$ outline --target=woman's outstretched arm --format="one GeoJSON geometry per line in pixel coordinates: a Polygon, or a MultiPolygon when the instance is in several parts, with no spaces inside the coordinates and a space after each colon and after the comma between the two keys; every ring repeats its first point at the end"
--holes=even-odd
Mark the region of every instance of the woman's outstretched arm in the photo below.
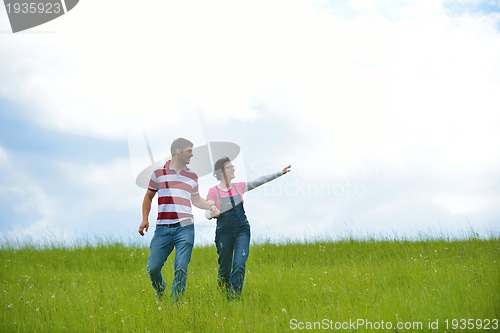
{"type": "Polygon", "coordinates": [[[291,171],[291,165],[284,167],[281,171],[280,171],[270,175],[260,177],[255,180],[247,182],[246,184],[245,191],[249,191],[254,189],[259,186],[271,181],[291,171]]]}

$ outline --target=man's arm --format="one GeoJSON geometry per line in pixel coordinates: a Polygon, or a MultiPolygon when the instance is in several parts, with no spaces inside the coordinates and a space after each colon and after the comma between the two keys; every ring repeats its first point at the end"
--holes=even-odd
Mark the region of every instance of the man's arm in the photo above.
{"type": "Polygon", "coordinates": [[[210,202],[204,199],[198,194],[192,196],[191,199],[192,202],[195,207],[205,210],[210,210],[212,217],[219,216],[220,212],[214,204],[213,202],[210,202]]]}
{"type": "MultiPolygon", "coordinates": [[[[210,219],[214,218],[213,214],[211,210],[207,210],[206,209],[205,214],[206,219],[210,220],[210,219]]],[[[207,200],[211,205],[215,205],[215,202],[212,200],[207,200]]]]}
{"type": "Polygon", "coordinates": [[[140,225],[138,232],[143,236],[144,236],[144,230],[147,232],[149,228],[149,223],[148,219],[151,208],[152,200],[156,194],[156,192],[149,189],[148,189],[144,197],[142,207],[142,216],[143,214],[142,222],[140,225]]]}

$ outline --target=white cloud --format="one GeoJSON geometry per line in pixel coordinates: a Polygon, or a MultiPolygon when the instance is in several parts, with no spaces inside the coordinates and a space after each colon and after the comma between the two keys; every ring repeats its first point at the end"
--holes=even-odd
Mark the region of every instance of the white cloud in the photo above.
{"type": "Polygon", "coordinates": [[[64,205],[69,217],[73,222],[67,225],[73,230],[84,231],[90,233],[94,233],[98,235],[110,233],[123,234],[128,234],[140,224],[143,190],[137,187],[134,182],[134,175],[131,169],[129,158],[114,159],[105,163],[92,163],[84,164],[62,163],[57,167],[65,191],[72,194],[64,199],[64,205]]]}
{"type": "Polygon", "coordinates": [[[0,146],[0,165],[4,165],[6,166],[10,164],[10,160],[7,153],[4,148],[0,146]]]}
{"type": "MultiPolygon", "coordinates": [[[[254,2],[250,5],[234,4],[224,1],[209,4],[199,3],[196,11],[192,10],[192,4],[176,4],[170,6],[154,2],[155,11],[142,12],[135,6],[124,6],[120,1],[121,15],[113,18],[113,23],[109,25],[109,11],[83,4],[65,16],[60,25],[54,23],[46,29],[56,29],[56,34],[22,35],[17,40],[4,38],[7,50],[15,50],[4,54],[7,63],[17,64],[4,78],[17,77],[19,81],[10,81],[10,89],[3,87],[5,94],[29,103],[41,112],[32,115],[47,126],[70,131],[94,133],[107,136],[124,135],[135,122],[150,118],[160,119],[174,112],[177,104],[186,101],[200,106],[207,114],[252,119],[255,115],[248,104],[255,95],[277,86],[290,86],[294,94],[297,89],[314,87],[325,90],[331,82],[322,78],[335,77],[335,86],[342,88],[345,81],[354,83],[352,78],[346,78],[345,74],[356,75],[349,64],[353,55],[355,61],[365,62],[367,51],[372,51],[371,57],[384,58],[384,54],[365,44],[376,46],[380,39],[373,39],[376,33],[359,39],[357,30],[368,30],[309,7],[304,3],[278,3],[254,2]],[[34,65],[30,57],[34,52],[39,60],[34,65]],[[130,16],[136,17],[136,25],[130,25],[130,16]],[[90,25],[87,17],[93,18],[90,25]]],[[[103,6],[116,7],[118,3],[108,2],[103,6]]],[[[306,92],[301,98],[313,97],[306,92]]]]}
{"type": "MultiPolygon", "coordinates": [[[[258,137],[264,129],[251,127],[267,118],[276,123],[276,133],[297,132],[297,140],[288,147],[276,147],[276,160],[266,162],[292,162],[304,184],[339,181],[338,176],[373,167],[389,182],[395,181],[388,174],[394,173],[407,182],[405,191],[417,191],[414,204],[397,200],[398,188],[391,188],[383,206],[371,207],[362,215],[344,202],[334,207],[344,213],[328,212],[328,217],[336,219],[359,218],[359,223],[390,215],[401,217],[403,210],[428,208],[436,214],[465,214],[491,210],[497,198],[486,184],[500,161],[500,120],[498,94],[500,90],[500,35],[497,15],[449,15],[440,1],[367,1],[355,0],[342,5],[352,11],[350,15],[325,1],[256,1],[241,3],[228,1],[171,3],[152,1],[138,7],[115,1],[97,4],[82,2],[67,15],[43,27],[56,33],[2,35],[0,53],[1,67],[0,94],[23,105],[32,118],[47,127],[89,135],[135,139],[138,124],[154,123],[151,140],[156,159],[167,157],[172,132],[156,130],[165,126],[188,123],[185,114],[200,111],[212,122],[217,122],[224,131],[214,135],[197,124],[189,132],[199,144],[214,137],[241,142],[252,132],[258,137]],[[429,187],[415,190],[413,180],[417,174],[429,187]],[[231,128],[232,120],[240,120],[240,128],[231,128]],[[287,119],[281,129],[277,119],[287,119]],[[119,15],[109,16],[119,8],[119,15]]],[[[73,208],[82,208],[90,213],[109,208],[125,210],[138,199],[128,186],[132,181],[116,185],[108,180],[126,176],[123,160],[104,165],[68,166],[64,173],[69,180],[73,168],[86,177],[84,183],[73,183],[89,196],[69,205],[73,208]],[[122,192],[134,199],[116,202],[122,192]],[[101,183],[110,188],[101,192],[96,189],[101,183]]],[[[149,162],[142,144],[130,146],[140,152],[131,156],[135,174],[149,162]]],[[[376,198],[367,193],[362,199],[376,203],[376,198]]],[[[353,177],[346,176],[340,179],[344,184],[353,177]]],[[[0,164],[6,160],[0,149],[0,164]]],[[[323,210],[327,205],[317,205],[314,209],[323,210]]],[[[286,206],[286,200],[276,203],[286,206]]]]}
{"type": "Polygon", "coordinates": [[[113,239],[139,241],[133,237],[140,222],[143,191],[135,186],[133,181],[134,177],[128,158],[113,160],[107,163],[90,163],[84,164],[56,159],[48,165],[40,161],[36,163],[25,163],[21,161],[33,160],[31,155],[10,157],[6,150],[0,147],[0,163],[2,170],[0,177],[0,198],[3,214],[0,224],[0,234],[4,240],[14,243],[27,241],[37,244],[71,244],[76,241],[91,241],[95,239],[113,239]],[[13,158],[16,163],[1,163],[13,158]],[[37,165],[35,173],[32,165],[37,165]]]}
{"type": "Polygon", "coordinates": [[[17,221],[9,233],[15,238],[22,240],[26,238],[38,241],[43,241],[52,239],[59,239],[63,240],[65,235],[64,231],[66,227],[59,223],[61,207],[59,199],[48,194],[31,180],[29,184],[22,184],[19,186],[11,186],[7,191],[16,196],[20,203],[15,209],[25,212],[26,219],[17,221]]]}
{"type": "Polygon", "coordinates": [[[61,229],[57,222],[57,218],[61,209],[57,198],[49,194],[28,171],[16,164],[11,163],[11,159],[8,152],[0,146],[0,164],[2,164],[2,169],[0,189],[0,197],[2,202],[3,212],[5,214],[0,222],[1,231],[4,237],[7,236],[13,240],[23,240],[27,238],[42,240],[47,237],[47,232],[57,237],[62,236],[59,232],[61,229]]]}

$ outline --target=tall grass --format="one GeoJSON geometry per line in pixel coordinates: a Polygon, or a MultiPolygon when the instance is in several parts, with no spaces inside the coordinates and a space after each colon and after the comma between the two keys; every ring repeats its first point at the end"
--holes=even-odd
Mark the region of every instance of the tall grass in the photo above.
{"type": "MultiPolygon", "coordinates": [[[[439,321],[438,332],[455,331],[450,326],[446,331],[445,322],[455,319],[500,319],[500,239],[471,239],[456,241],[437,240],[419,241],[398,241],[350,240],[294,244],[255,244],[251,247],[242,299],[229,302],[216,287],[217,263],[216,250],[212,247],[195,247],[189,270],[187,291],[180,303],[172,305],[167,302],[157,303],[145,269],[149,248],[116,244],[88,245],[70,248],[58,247],[5,247],[0,250],[0,294],[1,332],[227,332],[280,332],[303,328],[326,328],[342,332],[385,331],[399,332],[430,331],[429,323],[439,321]],[[346,327],[334,326],[363,319],[376,326],[346,327]],[[397,323],[408,323],[406,328],[396,329],[397,323]],[[379,328],[382,321],[386,324],[385,329],[379,328]]],[[[173,255],[162,270],[170,285],[173,274],[173,255]]]]}

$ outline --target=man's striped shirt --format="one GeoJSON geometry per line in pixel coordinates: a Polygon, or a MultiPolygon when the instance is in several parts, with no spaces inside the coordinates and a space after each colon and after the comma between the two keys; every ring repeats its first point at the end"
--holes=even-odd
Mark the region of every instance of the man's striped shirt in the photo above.
{"type": "Polygon", "coordinates": [[[198,178],[196,174],[185,167],[178,174],[170,165],[172,161],[168,160],[163,168],[157,169],[152,173],[148,188],[153,191],[157,192],[158,196],[158,213],[157,224],[173,224],[188,219],[193,219],[191,204],[191,196],[199,194],[198,189],[198,178]]]}

